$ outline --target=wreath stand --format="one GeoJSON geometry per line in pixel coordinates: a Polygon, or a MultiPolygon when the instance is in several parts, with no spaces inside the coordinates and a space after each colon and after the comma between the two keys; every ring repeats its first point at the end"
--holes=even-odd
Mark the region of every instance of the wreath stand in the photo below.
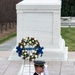
{"type": "Polygon", "coordinates": [[[22,73],[21,75],[25,75],[25,69],[26,71],[25,67],[27,66],[29,70],[28,73],[29,71],[28,75],[31,75],[31,66],[32,68],[31,63],[29,60],[29,64],[25,66],[25,61],[24,59],[22,64],[23,68],[22,73]]]}
{"type": "MultiPolygon", "coordinates": [[[[28,75],[31,75],[32,72],[31,72],[31,67],[33,67],[33,65],[31,66],[31,62],[28,60],[28,64],[27,66],[29,71],[28,72],[30,73],[28,75]]],[[[22,65],[23,65],[23,70],[22,70],[22,74],[21,75],[26,75],[24,74],[24,70],[27,70],[25,68],[26,67],[25,65],[25,60],[23,60],[22,65]]],[[[27,49],[29,51],[29,56],[32,49],[32,48],[29,48],[27,49]],[[29,49],[29,50],[28,49],[29,49]]]]}
{"type": "Polygon", "coordinates": [[[36,71],[34,71],[34,67],[35,66],[31,65],[31,63],[29,64],[25,64],[25,62],[23,60],[21,68],[18,74],[19,75],[34,75],[32,74],[36,71]]]}
{"type": "Polygon", "coordinates": [[[30,37],[25,38],[27,39],[22,39],[20,44],[19,42],[19,45],[15,48],[17,49],[16,52],[17,52],[19,57],[22,57],[23,60],[21,69],[18,75],[33,75],[34,71],[35,73],[34,68],[34,67],[35,66],[31,65],[31,61],[34,60],[39,57],[39,55],[40,53],[42,57],[43,51],[41,51],[45,48],[41,47],[38,41],[39,40],[35,40],[37,39],[30,37]],[[28,59],[28,65],[25,64],[25,60],[28,59]],[[24,69],[26,71],[27,69],[27,73],[29,74],[25,74],[24,69]],[[28,68],[26,68],[26,67],[27,67],[28,68]],[[31,72],[31,70],[32,70],[32,71],[31,72]],[[31,74],[31,73],[32,73],[32,74],[31,74]]]}

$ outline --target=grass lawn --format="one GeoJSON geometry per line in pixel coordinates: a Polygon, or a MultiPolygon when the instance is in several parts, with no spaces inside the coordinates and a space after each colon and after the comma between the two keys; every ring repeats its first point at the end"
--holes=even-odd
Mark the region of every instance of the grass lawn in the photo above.
{"type": "Polygon", "coordinates": [[[66,43],[66,46],[68,46],[70,52],[71,51],[75,51],[75,27],[65,27],[67,28],[63,27],[62,26],[61,31],[62,39],[63,37],[66,43]]]}
{"type": "MultiPolygon", "coordinates": [[[[61,33],[62,37],[65,41],[66,42],[66,46],[68,46],[70,52],[71,51],[75,51],[75,28],[73,27],[62,27],[61,29],[61,33]]],[[[16,33],[13,33],[1,39],[0,40],[0,44],[4,43],[5,42],[10,39],[13,39],[11,38],[16,37],[16,33]]]]}

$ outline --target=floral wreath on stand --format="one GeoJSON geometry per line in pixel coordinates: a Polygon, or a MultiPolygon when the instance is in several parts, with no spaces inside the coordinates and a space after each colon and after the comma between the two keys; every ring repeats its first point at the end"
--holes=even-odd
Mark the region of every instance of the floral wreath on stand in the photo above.
{"type": "Polygon", "coordinates": [[[16,48],[17,50],[16,51],[18,54],[18,56],[25,60],[26,59],[30,61],[32,61],[39,57],[40,55],[41,57],[43,53],[42,49],[43,51],[44,48],[40,46],[40,44],[37,39],[36,39],[32,37],[26,37],[26,38],[21,40],[21,41],[16,48]]]}

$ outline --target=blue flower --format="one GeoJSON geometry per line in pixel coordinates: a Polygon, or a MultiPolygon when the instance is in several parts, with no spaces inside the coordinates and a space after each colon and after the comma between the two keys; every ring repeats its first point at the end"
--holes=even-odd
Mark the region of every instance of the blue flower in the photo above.
{"type": "Polygon", "coordinates": [[[15,48],[17,49],[16,52],[17,52],[19,57],[21,57],[21,54],[23,49],[19,48],[21,47],[19,46],[15,48]]]}
{"type": "Polygon", "coordinates": [[[40,54],[41,54],[42,57],[43,51],[41,51],[45,48],[43,47],[38,46],[38,48],[37,53],[40,54]]]}

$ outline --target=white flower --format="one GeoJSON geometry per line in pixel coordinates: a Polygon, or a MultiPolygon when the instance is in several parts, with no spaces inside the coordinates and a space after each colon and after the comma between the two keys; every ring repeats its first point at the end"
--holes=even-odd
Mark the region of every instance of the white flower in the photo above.
{"type": "Polygon", "coordinates": [[[34,59],[31,60],[34,61],[34,59]]]}
{"type": "Polygon", "coordinates": [[[29,43],[31,44],[33,42],[30,41],[29,43]]]}
{"type": "Polygon", "coordinates": [[[21,58],[25,57],[23,56],[22,54],[21,58]]]}
{"type": "Polygon", "coordinates": [[[35,43],[34,47],[37,46],[35,43]]]}
{"type": "Polygon", "coordinates": [[[23,48],[21,44],[20,48],[23,48]]]}
{"type": "Polygon", "coordinates": [[[27,57],[27,60],[29,60],[29,57],[27,57]]]}
{"type": "Polygon", "coordinates": [[[32,56],[32,53],[30,53],[30,56],[32,56]]]}
{"type": "Polygon", "coordinates": [[[24,53],[25,56],[27,53],[24,53]]]}
{"type": "Polygon", "coordinates": [[[37,55],[35,55],[35,58],[37,58],[37,55]]]}
{"type": "Polygon", "coordinates": [[[31,41],[34,42],[34,40],[31,41]]]}
{"type": "Polygon", "coordinates": [[[36,53],[36,51],[33,52],[36,53]]]}
{"type": "Polygon", "coordinates": [[[35,39],[36,41],[36,38],[35,39]]]}
{"type": "Polygon", "coordinates": [[[24,50],[21,51],[24,52],[24,50]]]}
{"type": "Polygon", "coordinates": [[[26,45],[24,42],[24,47],[26,45]]]}

